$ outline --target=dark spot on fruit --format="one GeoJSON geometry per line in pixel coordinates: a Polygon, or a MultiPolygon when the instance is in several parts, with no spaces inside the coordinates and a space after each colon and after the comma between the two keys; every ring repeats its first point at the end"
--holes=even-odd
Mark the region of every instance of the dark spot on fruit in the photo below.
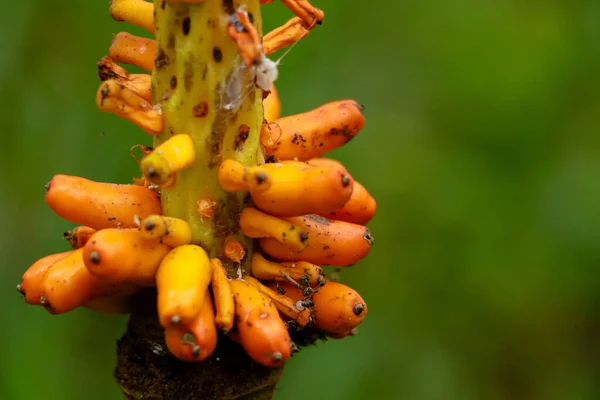
{"type": "Polygon", "coordinates": [[[304,231],[300,234],[300,240],[303,242],[307,241],[309,237],[308,233],[304,231]]]}
{"type": "Polygon", "coordinates": [[[267,174],[263,172],[260,172],[255,175],[256,179],[256,181],[258,184],[262,184],[263,183],[268,179],[268,175],[267,174]]]}
{"type": "Polygon", "coordinates": [[[89,260],[94,264],[99,264],[100,262],[100,256],[98,252],[94,251],[92,252],[91,252],[89,256],[89,260]]]}
{"type": "Polygon", "coordinates": [[[351,182],[350,178],[346,175],[342,175],[342,183],[343,187],[347,187],[351,182]]]}
{"type": "Polygon", "coordinates": [[[362,303],[358,303],[354,305],[353,310],[354,314],[357,316],[358,316],[363,313],[364,309],[365,309],[365,305],[362,303]]]}
{"type": "Polygon", "coordinates": [[[371,234],[371,233],[369,229],[366,229],[363,237],[368,243],[370,246],[374,244],[374,238],[371,234]]]}

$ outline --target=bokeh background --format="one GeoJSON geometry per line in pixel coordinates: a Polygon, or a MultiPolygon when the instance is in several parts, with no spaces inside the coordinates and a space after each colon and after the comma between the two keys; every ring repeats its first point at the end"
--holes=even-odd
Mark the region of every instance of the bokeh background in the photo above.
{"type": "MultiPolygon", "coordinates": [[[[370,225],[377,241],[368,259],[342,273],[342,280],[359,290],[369,304],[369,314],[358,336],[305,349],[290,362],[275,399],[401,399],[422,400],[485,399],[580,400],[600,398],[600,57],[600,2],[592,0],[402,1],[314,0],[326,13],[326,21],[297,46],[281,64],[278,84],[285,114],[306,111],[333,99],[354,98],[366,105],[367,126],[348,146],[333,152],[378,199],[378,213],[370,225]]],[[[105,54],[113,34],[122,30],[143,33],[109,18],[108,1],[24,0],[4,2],[0,27],[0,117],[3,128],[0,150],[0,347],[0,400],[120,399],[112,374],[115,361],[115,342],[124,329],[125,317],[104,316],[84,309],[53,318],[40,308],[27,306],[14,290],[23,271],[38,257],[67,249],[61,233],[73,226],[52,213],[43,201],[44,185],[55,173],[75,174],[101,181],[128,182],[139,171],[127,151],[134,143],[149,143],[149,138],[130,123],[97,110],[93,98],[98,85],[95,63],[105,54]]],[[[279,3],[264,6],[266,31],[282,23],[292,15],[279,3]]]]}

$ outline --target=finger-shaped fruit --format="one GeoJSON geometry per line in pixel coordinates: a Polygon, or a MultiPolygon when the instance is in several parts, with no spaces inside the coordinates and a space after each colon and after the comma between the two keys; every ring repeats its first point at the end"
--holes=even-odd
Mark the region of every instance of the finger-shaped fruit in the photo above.
{"type": "Polygon", "coordinates": [[[45,200],[56,213],[63,218],[72,222],[88,226],[95,229],[119,227],[125,228],[136,227],[135,216],[143,218],[149,215],[161,213],[161,205],[157,193],[152,190],[135,185],[125,185],[96,182],[79,177],[64,175],[57,175],[48,183],[45,200]]]}
{"type": "Polygon", "coordinates": [[[245,280],[252,285],[259,289],[259,291],[272,300],[275,306],[280,313],[295,321],[301,327],[305,327],[311,320],[311,313],[308,307],[306,308],[289,297],[279,293],[262,284],[261,282],[254,278],[250,277],[246,277],[245,280]]]}
{"type": "MultiPolygon", "coordinates": [[[[121,83],[125,88],[130,90],[138,96],[143,99],[147,101],[151,101],[152,96],[151,81],[151,75],[147,74],[130,74],[128,80],[121,82],[121,83]]],[[[116,81],[119,83],[119,80],[116,81]]]]}
{"type": "Polygon", "coordinates": [[[270,122],[280,117],[281,111],[281,104],[278,92],[273,84],[268,95],[263,101],[264,113],[264,119],[270,122]]]}
{"type": "Polygon", "coordinates": [[[211,284],[214,300],[216,312],[215,321],[215,325],[220,329],[226,333],[232,329],[234,321],[234,302],[233,295],[226,272],[220,260],[216,258],[211,259],[212,267],[212,275],[211,284]]]}
{"type": "Polygon", "coordinates": [[[160,322],[164,328],[181,323],[189,324],[196,318],[207,295],[207,289],[210,283],[212,275],[212,267],[209,257],[204,249],[197,245],[190,244],[176,247],[168,253],[161,263],[156,276],[156,283],[158,294],[158,311],[160,322]]]}
{"type": "Polygon", "coordinates": [[[97,231],[92,228],[85,226],[79,226],[75,228],[64,233],[64,238],[69,241],[70,246],[74,249],[78,249],[84,246],[92,235],[97,231]]]}
{"type": "Polygon", "coordinates": [[[353,138],[365,124],[361,106],[353,100],[342,100],[329,103],[306,113],[280,118],[272,122],[279,124],[281,132],[277,133],[279,137],[273,138],[274,144],[267,148],[267,157],[273,156],[277,160],[289,160],[296,159],[303,161],[320,156],[343,145],[353,138]]]}
{"type": "Polygon", "coordinates": [[[202,361],[209,357],[213,352],[217,344],[217,333],[215,323],[215,316],[213,306],[210,295],[206,294],[205,299],[200,308],[198,315],[188,324],[169,325],[165,329],[165,341],[168,348],[174,356],[183,361],[202,361]]]}
{"type": "Polygon", "coordinates": [[[264,183],[265,188],[269,183],[265,181],[267,177],[261,174],[253,175],[250,172],[250,168],[245,166],[239,162],[229,159],[222,162],[219,168],[218,175],[218,179],[219,183],[224,190],[229,192],[240,191],[248,191],[251,186],[250,180],[257,180],[256,185],[260,185],[264,183]]]}
{"type": "Polygon", "coordinates": [[[318,285],[323,279],[324,275],[321,267],[314,264],[302,261],[279,263],[273,262],[268,260],[257,251],[253,255],[251,265],[251,272],[254,277],[261,280],[272,280],[287,281],[290,277],[304,285],[318,285]]]}
{"type": "MultiPolygon", "coordinates": [[[[364,186],[354,180],[354,187],[350,199],[346,202],[342,208],[326,213],[316,213],[331,219],[349,222],[361,225],[365,225],[374,215],[376,210],[376,202],[364,186]]],[[[336,160],[328,158],[315,158],[308,161],[307,163],[314,166],[323,166],[340,167],[341,163],[336,160]]]]}
{"type": "Polygon", "coordinates": [[[105,56],[97,63],[99,76],[102,81],[114,80],[119,84],[130,90],[143,99],[150,102],[152,97],[151,82],[151,75],[147,74],[130,74],[122,67],[117,64],[108,57],[105,56]]]}
{"type": "Polygon", "coordinates": [[[324,12],[321,10],[315,7],[307,0],[281,0],[281,2],[293,12],[297,16],[303,20],[305,25],[311,28],[318,24],[322,22],[324,18],[324,12]]]}
{"type": "Polygon", "coordinates": [[[34,305],[41,305],[40,298],[43,294],[42,287],[42,283],[44,275],[51,266],[58,261],[73,253],[73,251],[68,251],[46,256],[38,260],[30,266],[24,274],[23,274],[21,283],[17,286],[17,290],[23,294],[27,303],[34,305]]]}
{"type": "Polygon", "coordinates": [[[88,269],[92,274],[105,281],[114,283],[123,282],[133,283],[143,286],[154,286],[156,274],[162,259],[170,252],[170,247],[155,240],[147,240],[138,229],[113,229],[102,229],[91,237],[84,247],[83,259],[88,269]]]}
{"type": "Polygon", "coordinates": [[[195,147],[190,136],[186,134],[179,134],[171,137],[154,149],[151,154],[144,158],[141,163],[141,168],[144,175],[150,182],[160,185],[165,184],[171,180],[174,174],[192,165],[195,159],[195,147]]]}
{"type": "Polygon", "coordinates": [[[140,230],[143,236],[149,240],[157,240],[171,247],[175,247],[190,243],[192,238],[191,226],[184,220],[172,217],[168,217],[160,215],[150,215],[142,220],[140,224],[140,230]]]}
{"type": "Polygon", "coordinates": [[[243,188],[249,191],[256,206],[264,211],[276,216],[294,216],[307,214],[328,212],[342,207],[350,199],[353,189],[353,180],[346,170],[340,163],[314,166],[304,162],[290,161],[285,161],[244,168],[239,162],[232,160],[227,160],[219,167],[219,182],[226,191],[232,188],[243,188]]]}
{"type": "Polygon", "coordinates": [[[114,38],[109,49],[109,57],[118,62],[135,65],[149,72],[153,71],[156,54],[156,41],[154,40],[137,36],[124,32],[119,32],[114,38]]]}
{"type": "Polygon", "coordinates": [[[364,319],[367,313],[367,305],[360,295],[353,289],[341,283],[329,281],[322,288],[311,297],[314,303],[313,308],[315,319],[315,326],[319,329],[329,332],[338,333],[345,333],[357,327],[364,319]]]}
{"type": "Polygon", "coordinates": [[[363,226],[342,221],[336,221],[314,215],[306,215],[301,217],[284,218],[285,220],[307,234],[306,240],[310,245],[301,251],[290,246],[285,242],[276,240],[272,238],[265,238],[259,239],[260,245],[264,252],[275,259],[285,261],[306,261],[320,265],[345,266],[351,265],[363,258],[368,254],[374,241],[368,228],[363,226]]]}
{"type": "Polygon", "coordinates": [[[237,324],[240,342],[248,354],[257,362],[268,367],[274,367],[282,365],[291,356],[291,341],[288,331],[272,301],[255,287],[247,282],[236,280],[230,282],[234,294],[237,324]]]}
{"type": "Polygon", "coordinates": [[[346,204],[342,208],[326,213],[317,213],[323,216],[331,219],[348,222],[361,225],[364,225],[368,223],[374,215],[376,211],[376,201],[370,194],[363,185],[356,181],[355,180],[352,195],[346,204]]]}
{"type": "Polygon", "coordinates": [[[274,240],[284,244],[286,249],[291,249],[296,252],[301,252],[309,246],[308,239],[308,235],[307,230],[279,218],[264,213],[252,207],[246,207],[242,212],[240,218],[240,228],[245,235],[251,238],[274,238],[274,240]]]}
{"type": "Polygon", "coordinates": [[[111,0],[110,5],[110,13],[113,18],[118,21],[123,21],[143,28],[153,34],[155,30],[154,15],[153,17],[154,7],[152,3],[142,0],[111,0]]]}
{"type": "MultiPolygon", "coordinates": [[[[357,327],[364,319],[367,313],[367,305],[360,295],[353,289],[343,284],[336,282],[329,281],[312,295],[314,322],[314,327],[323,331],[340,334],[346,333],[357,327]]],[[[277,286],[283,288],[286,296],[290,297],[296,301],[302,300],[304,297],[301,290],[287,282],[278,282],[277,286]]]]}
{"type": "Polygon", "coordinates": [[[60,314],[74,310],[93,298],[112,295],[124,295],[138,292],[141,288],[133,284],[123,283],[114,284],[99,279],[90,273],[83,262],[83,248],[80,248],[52,265],[45,274],[42,281],[42,303],[51,314],[60,314]]]}
{"type": "Polygon", "coordinates": [[[100,85],[96,95],[96,103],[101,111],[113,113],[118,116],[131,121],[150,135],[155,135],[161,132],[163,128],[164,120],[160,108],[153,105],[133,91],[111,79],[106,81],[100,85]]]}
{"type": "MultiPolygon", "coordinates": [[[[259,140],[262,146],[266,148],[272,147],[281,135],[281,130],[278,124],[274,122],[268,123],[264,122],[261,127],[260,136],[259,140]]],[[[272,155],[265,161],[269,163],[278,161],[277,158],[272,155]]]]}
{"type": "Polygon", "coordinates": [[[267,56],[283,48],[291,45],[308,35],[309,31],[306,27],[305,23],[300,17],[294,17],[281,26],[276,28],[264,35],[263,40],[264,53],[267,56]]]}

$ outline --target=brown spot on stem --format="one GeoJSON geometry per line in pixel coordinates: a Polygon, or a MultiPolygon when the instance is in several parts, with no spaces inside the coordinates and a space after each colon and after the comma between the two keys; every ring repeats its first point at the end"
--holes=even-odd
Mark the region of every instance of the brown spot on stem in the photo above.
{"type": "Polygon", "coordinates": [[[184,87],[186,91],[186,92],[190,92],[193,85],[194,75],[194,68],[195,60],[193,55],[190,55],[189,59],[186,60],[184,64],[184,87]]]}
{"type": "Polygon", "coordinates": [[[250,131],[250,127],[247,125],[244,124],[240,125],[238,129],[238,133],[234,139],[234,151],[239,152],[243,151],[244,145],[249,136],[250,131]]]}
{"type": "Polygon", "coordinates": [[[223,0],[223,7],[226,13],[229,14],[233,14],[235,11],[233,3],[233,0],[223,0]]]}
{"type": "Polygon", "coordinates": [[[208,103],[206,102],[200,102],[200,103],[194,106],[192,111],[194,117],[205,117],[208,113],[208,103]]]}
{"type": "Polygon", "coordinates": [[[219,63],[223,60],[223,56],[222,51],[220,48],[215,46],[213,49],[213,58],[215,61],[215,62],[219,63]]]}
{"type": "Polygon", "coordinates": [[[210,158],[208,162],[209,168],[214,168],[220,164],[222,159],[222,152],[221,154],[222,143],[225,133],[224,131],[212,131],[210,136],[207,137],[207,146],[210,150],[210,158]]]}
{"type": "Polygon", "coordinates": [[[155,61],[155,68],[157,69],[161,69],[168,65],[169,63],[169,58],[161,47],[160,49],[159,47],[155,61]]]}
{"type": "MultiPolygon", "coordinates": [[[[215,232],[215,237],[226,237],[238,231],[239,231],[239,217],[240,211],[243,207],[243,199],[240,199],[236,193],[227,193],[226,197],[223,199],[215,206],[213,216],[213,225],[215,232]]],[[[221,260],[225,263],[226,259],[221,260]]]]}
{"type": "Polygon", "coordinates": [[[167,48],[172,49],[176,48],[175,47],[175,37],[173,33],[169,34],[167,44],[167,48]]]}
{"type": "Polygon", "coordinates": [[[182,28],[183,34],[187,36],[189,34],[191,27],[191,20],[189,16],[183,19],[182,28]]]}
{"type": "MultiPolygon", "coordinates": [[[[210,158],[208,161],[209,168],[214,168],[220,164],[222,159],[222,151],[225,134],[233,120],[234,114],[226,110],[222,107],[216,107],[216,113],[211,130],[211,135],[207,137],[207,146],[210,150],[210,158]]],[[[215,104],[224,104],[224,92],[225,90],[221,84],[215,90],[216,98],[215,104]]]]}

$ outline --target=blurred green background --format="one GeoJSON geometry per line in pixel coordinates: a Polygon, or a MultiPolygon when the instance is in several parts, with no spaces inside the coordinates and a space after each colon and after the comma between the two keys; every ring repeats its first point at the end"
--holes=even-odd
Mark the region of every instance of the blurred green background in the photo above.
{"type": "MultiPolygon", "coordinates": [[[[305,111],[332,100],[351,97],[366,105],[367,125],[354,141],[334,153],[378,200],[378,213],[370,225],[377,241],[369,257],[342,274],[342,281],[356,287],[368,302],[370,312],[357,337],[326,343],[304,350],[289,363],[276,399],[409,399],[422,400],[485,399],[600,399],[600,86],[600,2],[592,0],[570,1],[502,0],[491,2],[468,0],[380,1],[314,0],[326,13],[326,20],[281,63],[279,85],[285,115],[305,111]]],[[[130,146],[150,139],[132,124],[97,110],[93,98],[99,84],[95,64],[106,52],[113,34],[123,30],[142,32],[110,19],[107,1],[24,0],[5,2],[0,27],[0,116],[3,128],[0,164],[0,261],[0,320],[0,399],[120,399],[112,374],[115,361],[115,341],[123,331],[126,317],[103,316],[84,309],[54,318],[38,307],[27,306],[14,289],[25,269],[38,257],[67,249],[61,233],[73,226],[54,215],[44,202],[44,184],[56,173],[76,174],[100,181],[128,182],[139,170],[127,153],[130,146]]],[[[264,6],[265,31],[286,21],[292,15],[279,3],[264,6]]]]}

